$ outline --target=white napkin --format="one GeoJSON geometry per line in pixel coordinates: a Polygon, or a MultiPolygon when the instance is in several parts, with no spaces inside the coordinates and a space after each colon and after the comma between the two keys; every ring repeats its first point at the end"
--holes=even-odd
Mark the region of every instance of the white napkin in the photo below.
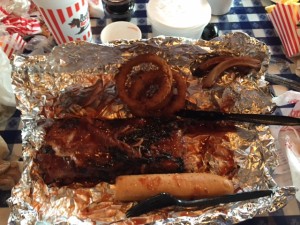
{"type": "Polygon", "coordinates": [[[13,92],[11,75],[12,69],[12,67],[8,58],[1,48],[0,49],[0,105],[12,106],[12,107],[16,105],[15,96],[13,92]]]}

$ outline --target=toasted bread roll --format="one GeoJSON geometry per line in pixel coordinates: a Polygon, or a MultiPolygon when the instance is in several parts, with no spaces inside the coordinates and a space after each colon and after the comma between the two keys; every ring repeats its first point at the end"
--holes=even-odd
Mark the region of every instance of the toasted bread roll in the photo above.
{"type": "Polygon", "coordinates": [[[115,187],[115,199],[121,201],[135,201],[142,200],[160,193],[165,192],[182,199],[196,199],[200,198],[218,196],[227,194],[231,194],[235,191],[232,182],[226,178],[217,175],[206,173],[181,173],[179,174],[158,174],[136,175],[126,175],[117,177],[115,187]]]}

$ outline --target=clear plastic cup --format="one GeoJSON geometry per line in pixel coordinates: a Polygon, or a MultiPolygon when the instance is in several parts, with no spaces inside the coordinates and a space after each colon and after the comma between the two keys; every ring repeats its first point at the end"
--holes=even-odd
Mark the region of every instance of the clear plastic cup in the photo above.
{"type": "Polygon", "coordinates": [[[296,198],[300,203],[300,127],[291,127],[287,129],[288,135],[286,139],[287,149],[286,147],[286,152],[290,169],[292,180],[293,185],[298,189],[296,193],[296,198]]]}
{"type": "Polygon", "coordinates": [[[297,156],[293,151],[289,150],[287,152],[287,156],[290,168],[292,180],[293,185],[298,189],[295,196],[298,201],[300,202],[300,155],[297,156]]]}
{"type": "Polygon", "coordinates": [[[287,157],[286,158],[291,176],[292,184],[296,188],[298,189],[295,196],[298,201],[300,202],[300,127],[296,126],[294,127],[285,127],[281,128],[281,129],[278,136],[281,148],[285,150],[285,155],[281,157],[284,162],[284,157],[287,157]]]}

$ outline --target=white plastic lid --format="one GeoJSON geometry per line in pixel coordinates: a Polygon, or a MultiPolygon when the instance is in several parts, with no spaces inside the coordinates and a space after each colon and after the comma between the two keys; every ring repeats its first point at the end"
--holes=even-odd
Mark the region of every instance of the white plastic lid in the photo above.
{"type": "Polygon", "coordinates": [[[147,7],[147,12],[149,17],[151,21],[154,21],[163,25],[175,28],[191,28],[199,26],[203,24],[207,24],[211,17],[211,8],[207,0],[150,0],[147,7]]]}

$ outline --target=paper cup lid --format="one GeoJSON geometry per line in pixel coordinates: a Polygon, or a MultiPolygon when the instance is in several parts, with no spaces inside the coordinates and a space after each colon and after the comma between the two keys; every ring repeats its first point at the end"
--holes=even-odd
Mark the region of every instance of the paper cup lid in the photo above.
{"type": "Polygon", "coordinates": [[[164,25],[175,28],[189,28],[196,27],[203,24],[207,24],[211,18],[211,8],[207,0],[189,0],[185,1],[181,0],[150,0],[147,6],[147,12],[150,19],[151,20],[164,25]]]}

